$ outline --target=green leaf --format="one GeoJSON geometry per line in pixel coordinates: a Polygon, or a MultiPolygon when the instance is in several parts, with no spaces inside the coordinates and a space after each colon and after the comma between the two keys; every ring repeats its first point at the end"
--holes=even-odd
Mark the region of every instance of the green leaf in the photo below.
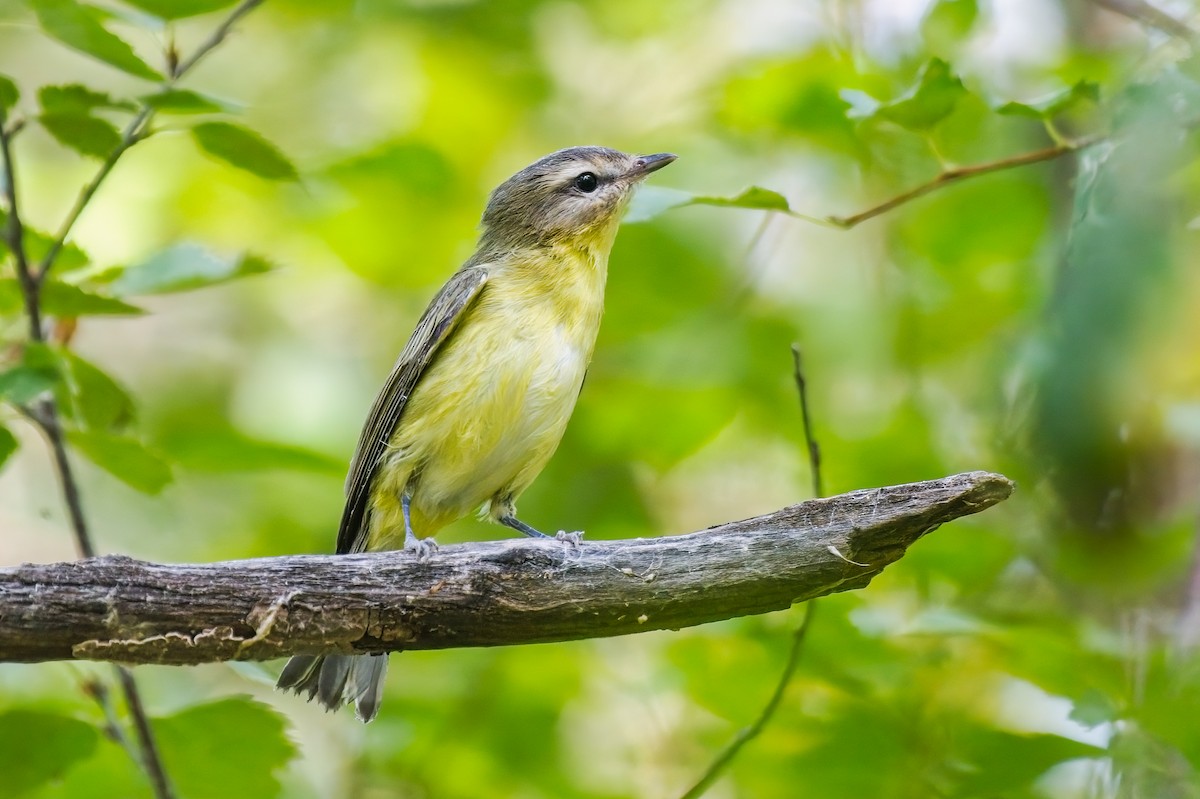
{"type": "Polygon", "coordinates": [[[179,19],[203,14],[233,6],[238,0],[125,0],[128,4],[165,20],[179,19]]]}
{"type": "Polygon", "coordinates": [[[1026,103],[1011,101],[997,108],[997,113],[1003,115],[1024,116],[1039,119],[1052,118],[1086,102],[1097,103],[1100,98],[1099,84],[1085,80],[1081,80],[1068,89],[1061,91],[1037,101],[1026,103]]]}
{"type": "Polygon", "coordinates": [[[3,781],[6,796],[15,798],[63,775],[77,763],[86,759],[95,751],[99,735],[92,725],[64,715],[32,710],[14,709],[0,715],[0,752],[4,752],[5,764],[3,781]]]}
{"type": "Polygon", "coordinates": [[[179,465],[199,471],[216,472],[246,472],[282,469],[337,475],[344,471],[344,461],[299,446],[256,440],[231,429],[202,426],[183,429],[168,438],[167,447],[179,465]]]}
{"type": "Polygon", "coordinates": [[[19,99],[20,95],[19,90],[14,82],[6,76],[0,74],[0,123],[6,121],[8,112],[15,106],[19,99]]]}
{"type": "Polygon", "coordinates": [[[26,405],[45,392],[54,390],[60,383],[61,377],[55,357],[46,345],[38,343],[25,343],[20,362],[0,373],[0,398],[16,405],[26,405]]]}
{"type": "Polygon", "coordinates": [[[192,132],[198,145],[207,153],[229,164],[264,178],[274,180],[298,180],[298,175],[294,166],[275,146],[247,128],[227,122],[206,122],[193,127],[192,132]]]}
{"type": "Polygon", "coordinates": [[[953,112],[958,102],[967,92],[961,81],[951,70],[949,65],[941,59],[935,58],[929,61],[922,70],[917,86],[904,96],[879,108],[874,116],[894,123],[911,131],[922,132],[931,128],[953,112]]]}
{"type": "Polygon", "coordinates": [[[96,9],[82,5],[74,0],[31,0],[31,5],[42,27],[48,35],[69,47],[135,76],[149,80],[161,80],[162,76],[136,55],[130,45],[103,27],[94,14],[96,9]]]}
{"type": "MultiPolygon", "coordinates": [[[[89,292],[77,286],[59,281],[46,281],[41,287],[41,307],[46,314],[63,318],[98,315],[139,315],[145,313],[142,309],[115,298],[89,292]]],[[[2,278],[0,282],[0,313],[18,313],[23,307],[20,283],[16,278],[2,278]]]]}
{"type": "Polygon", "coordinates": [[[218,255],[196,244],[185,243],[168,248],[140,264],[127,268],[111,285],[113,292],[120,295],[137,295],[158,294],[183,291],[219,284],[243,277],[264,273],[273,268],[269,261],[255,254],[243,254],[229,257],[218,255]]]}
{"type": "Polygon", "coordinates": [[[921,24],[922,35],[931,48],[942,48],[953,45],[960,45],[970,34],[978,18],[978,0],[939,0],[928,12],[921,24]]]}
{"type": "MultiPolygon", "coordinates": [[[[54,240],[51,235],[35,230],[27,225],[23,227],[24,239],[27,255],[31,262],[39,262],[50,249],[54,240]]],[[[89,256],[75,244],[68,242],[60,249],[54,266],[59,273],[80,268],[91,262],[89,256]]],[[[7,225],[7,214],[0,208],[0,231],[7,225]]],[[[8,252],[6,245],[0,236],[0,259],[8,252]]]]}
{"type": "Polygon", "coordinates": [[[1119,710],[1109,698],[1108,696],[1094,689],[1086,691],[1079,699],[1074,701],[1074,706],[1068,718],[1090,729],[1104,723],[1116,721],[1120,716],[1119,710]]]}
{"type": "Polygon", "coordinates": [[[15,436],[5,427],[0,426],[0,468],[2,468],[6,461],[16,452],[19,447],[19,443],[15,436]]]}
{"type": "Polygon", "coordinates": [[[37,118],[41,125],[61,144],[83,155],[104,159],[121,144],[121,135],[113,124],[105,120],[84,113],[43,113],[37,118]]]}
{"type": "Polygon", "coordinates": [[[68,395],[64,404],[77,424],[87,429],[104,432],[117,432],[134,419],[135,409],[133,401],[125,389],[104,371],[69,350],[59,350],[60,370],[65,379],[68,395]]]}
{"type": "Polygon", "coordinates": [[[170,716],[153,720],[153,726],[173,782],[181,795],[194,799],[226,799],[236,785],[235,795],[265,799],[279,795],[282,786],[274,773],[296,755],[295,745],[287,738],[285,721],[278,713],[267,706],[244,697],[235,697],[192,707],[170,716]]]}
{"type": "Polygon", "coordinates": [[[44,86],[38,92],[39,104],[46,113],[77,114],[88,114],[94,110],[105,109],[135,111],[136,107],[131,101],[115,99],[106,93],[94,91],[80,84],[69,84],[58,86],[44,86]]]}
{"type": "Polygon", "coordinates": [[[169,464],[163,458],[147,449],[145,445],[133,438],[94,431],[76,431],[67,432],[67,437],[71,444],[95,464],[134,489],[150,494],[157,494],[173,479],[169,464]]]}
{"type": "Polygon", "coordinates": [[[754,210],[767,210],[793,213],[784,195],[769,189],[753,186],[732,197],[700,195],[676,189],[649,186],[641,189],[635,196],[625,217],[625,222],[636,223],[646,221],[672,209],[693,205],[704,205],[739,208],[754,210]]]}
{"type": "Polygon", "coordinates": [[[999,795],[1029,785],[1054,765],[1073,759],[1102,757],[1106,751],[1099,747],[1050,734],[1020,734],[992,729],[977,728],[962,737],[970,761],[974,766],[973,772],[963,782],[958,795],[975,796],[999,795]]]}
{"type": "Polygon", "coordinates": [[[203,94],[194,91],[182,89],[169,89],[155,94],[144,95],[138,99],[146,105],[162,113],[191,114],[218,112],[230,110],[229,104],[223,103],[203,94]]]}

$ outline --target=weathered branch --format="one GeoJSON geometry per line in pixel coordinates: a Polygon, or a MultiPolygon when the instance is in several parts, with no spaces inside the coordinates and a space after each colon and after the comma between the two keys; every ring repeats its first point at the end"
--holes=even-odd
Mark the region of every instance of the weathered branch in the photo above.
{"type": "Polygon", "coordinates": [[[982,510],[1010,496],[1012,483],[998,474],[972,472],[931,481],[855,492],[806,502],[763,516],[681,536],[585,543],[577,549],[558,541],[511,540],[446,547],[423,562],[404,552],[332,556],[293,556],[197,565],[150,564],[118,556],[0,570],[0,661],[31,662],[74,658],[139,663],[191,664],[232,659],[261,660],[299,653],[366,652],[552,642],[676,628],[780,609],[825,594],[863,587],[919,538],[947,521],[982,510]]]}

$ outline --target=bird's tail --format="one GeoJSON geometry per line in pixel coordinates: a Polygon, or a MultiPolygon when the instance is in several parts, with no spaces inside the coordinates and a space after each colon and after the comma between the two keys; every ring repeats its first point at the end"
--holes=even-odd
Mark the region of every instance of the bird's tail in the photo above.
{"type": "Polygon", "coordinates": [[[285,666],[276,685],[277,689],[290,690],[299,695],[306,694],[309,701],[315,698],[329,711],[336,711],[344,704],[354,702],[357,717],[364,722],[370,722],[377,714],[381,701],[388,657],[386,653],[363,655],[331,655],[323,656],[301,655],[292,657],[285,666]]]}

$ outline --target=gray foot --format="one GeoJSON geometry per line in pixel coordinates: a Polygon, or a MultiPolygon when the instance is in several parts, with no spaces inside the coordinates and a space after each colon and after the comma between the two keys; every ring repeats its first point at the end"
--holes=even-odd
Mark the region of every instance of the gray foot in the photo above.
{"type": "Polygon", "coordinates": [[[567,531],[559,531],[555,536],[556,540],[567,543],[576,549],[581,546],[584,533],[583,531],[565,532],[567,531]]]}
{"type": "Polygon", "coordinates": [[[435,541],[431,538],[419,539],[414,536],[406,538],[404,547],[404,551],[413,552],[419,561],[427,561],[439,548],[435,541]]]}

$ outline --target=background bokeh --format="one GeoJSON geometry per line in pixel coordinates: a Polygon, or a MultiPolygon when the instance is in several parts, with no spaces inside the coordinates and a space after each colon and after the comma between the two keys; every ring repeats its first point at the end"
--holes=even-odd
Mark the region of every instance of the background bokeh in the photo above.
{"type": "MultiPolygon", "coordinates": [[[[605,321],[586,389],[558,454],[521,503],[523,518],[541,529],[584,529],[591,540],[683,532],[776,509],[811,495],[789,345],[802,346],[828,494],[988,468],[1016,479],[1020,490],[1004,505],[936,531],[865,590],[824,599],[777,717],[711,790],[711,797],[1200,797],[1200,571],[1193,563],[1200,495],[1200,289],[1195,260],[1200,73],[1185,42],[1084,0],[596,0],[267,1],[181,83],[222,102],[217,113],[159,115],[155,135],[123,156],[72,237],[87,255],[61,276],[97,294],[122,293],[144,316],[83,316],[68,348],[117,382],[88,381],[125,448],[112,458],[109,438],[78,436],[84,499],[99,550],[159,561],[208,561],[333,549],[344,470],[366,410],[426,301],[470,251],[489,188],[546,151],[584,142],[681,157],[652,184],[728,198],[755,184],[782,194],[792,212],[817,217],[852,214],[957,167],[1101,137],[1091,149],[964,180],[846,231],[778,212],[694,204],[624,226],[612,254],[605,321]],[[189,128],[199,120],[230,120],[260,133],[295,165],[299,180],[269,180],[198,149],[189,128]],[[130,276],[235,258],[248,251],[258,274],[192,291],[144,295],[130,276]]],[[[772,694],[802,609],[679,631],[556,645],[395,655],[382,714],[369,728],[270,690],[277,663],[136,669],[181,797],[677,797],[772,694]]],[[[148,797],[150,787],[118,744],[96,734],[104,715],[82,686],[111,674],[102,664],[0,665],[0,785],[33,797],[148,797]]],[[[63,1],[0,2],[0,71],[21,89],[17,166],[29,224],[52,231],[98,162],[59,144],[38,121],[38,87],[73,83],[134,99],[155,87],[47,37],[34,12],[63,1]]],[[[75,553],[43,440],[7,407],[0,419],[21,445],[0,472],[0,565],[71,559],[75,553]]],[[[105,2],[105,24],[158,69],[170,41],[185,55],[208,36],[228,9],[163,25],[139,3],[105,2]]],[[[2,368],[20,364],[25,324],[8,295],[0,296],[2,368]]],[[[469,519],[440,535],[442,544],[506,535],[469,519]]],[[[1185,20],[1194,9],[1187,0],[1163,5],[1185,20]]],[[[94,116],[123,123],[127,112],[101,108],[94,116]]]]}

